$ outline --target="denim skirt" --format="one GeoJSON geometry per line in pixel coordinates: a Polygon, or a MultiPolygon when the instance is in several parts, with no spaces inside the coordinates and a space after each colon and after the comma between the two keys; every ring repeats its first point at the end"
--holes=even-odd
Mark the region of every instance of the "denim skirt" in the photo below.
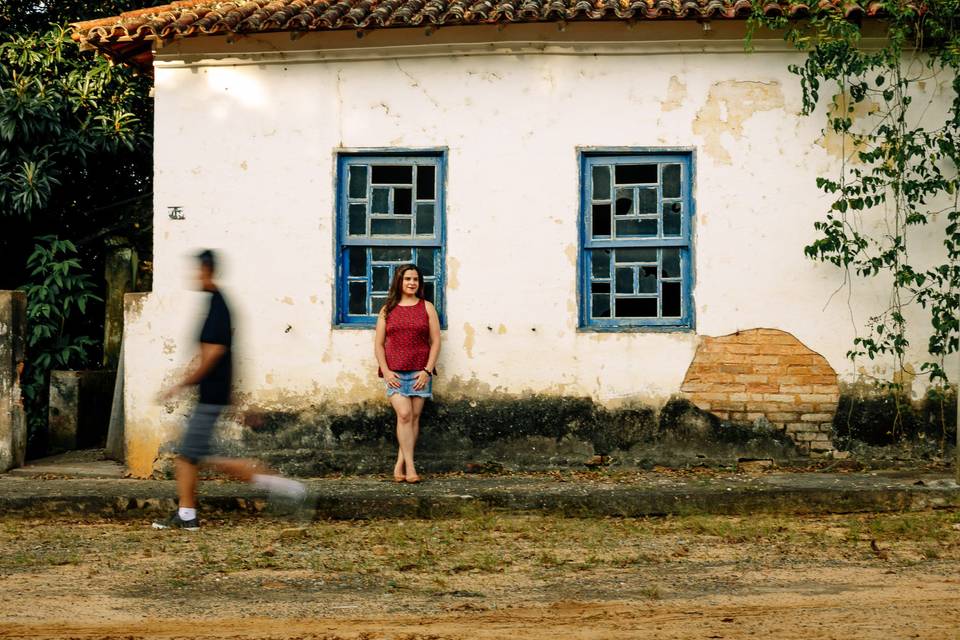
{"type": "Polygon", "coordinates": [[[423,388],[416,390],[414,387],[419,371],[397,371],[396,374],[400,381],[400,388],[386,386],[386,393],[387,397],[397,394],[407,397],[415,397],[432,398],[432,376],[423,388]]]}

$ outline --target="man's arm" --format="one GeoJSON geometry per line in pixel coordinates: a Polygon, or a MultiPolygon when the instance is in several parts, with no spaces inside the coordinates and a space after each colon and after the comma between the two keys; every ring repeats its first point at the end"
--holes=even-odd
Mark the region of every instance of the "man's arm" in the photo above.
{"type": "Polygon", "coordinates": [[[222,344],[215,344],[202,342],[200,345],[200,361],[196,368],[179,383],[161,394],[161,400],[167,400],[181,390],[187,387],[195,385],[204,379],[226,352],[226,346],[222,344]]]}

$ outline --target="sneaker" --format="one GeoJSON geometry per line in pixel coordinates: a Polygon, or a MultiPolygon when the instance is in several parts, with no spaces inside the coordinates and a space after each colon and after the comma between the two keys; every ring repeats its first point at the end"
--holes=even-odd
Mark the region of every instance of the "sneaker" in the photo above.
{"type": "Polygon", "coordinates": [[[194,518],[190,520],[184,520],[179,516],[179,512],[175,511],[171,516],[161,521],[155,521],[151,524],[153,529],[183,529],[189,531],[199,531],[200,525],[198,518],[194,518]]]}

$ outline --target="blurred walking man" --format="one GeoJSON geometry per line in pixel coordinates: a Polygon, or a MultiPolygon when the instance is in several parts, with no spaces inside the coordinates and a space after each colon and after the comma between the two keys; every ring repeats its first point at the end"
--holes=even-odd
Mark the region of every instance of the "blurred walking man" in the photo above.
{"type": "Polygon", "coordinates": [[[213,455],[212,440],[217,420],[230,403],[232,376],[232,325],[229,307],[215,282],[216,260],[213,251],[206,250],[197,255],[199,287],[210,295],[209,308],[199,334],[200,363],[180,383],[162,393],[160,397],[161,401],[169,400],[183,390],[196,385],[199,392],[199,400],[190,417],[177,452],[176,477],[179,502],[179,509],[165,520],[152,523],[155,529],[177,528],[196,532],[200,527],[197,511],[197,487],[199,466],[208,466],[242,481],[249,482],[274,494],[298,500],[305,497],[306,489],[301,483],[278,476],[254,460],[220,458],[213,455]]]}

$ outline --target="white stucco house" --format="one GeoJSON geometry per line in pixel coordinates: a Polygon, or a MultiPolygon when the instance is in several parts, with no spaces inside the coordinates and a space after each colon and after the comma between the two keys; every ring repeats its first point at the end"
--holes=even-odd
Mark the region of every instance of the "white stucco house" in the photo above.
{"type": "MultiPolygon", "coordinates": [[[[837,169],[841,152],[838,140],[821,132],[823,118],[801,116],[799,84],[786,67],[803,59],[774,33],[757,35],[752,53],[743,49],[748,2],[433,0],[255,0],[247,2],[189,0],[74,26],[80,44],[153,73],[155,84],[154,290],[128,304],[125,346],[127,461],[134,474],[150,474],[162,447],[174,438],[181,413],[153,402],[157,389],[183,371],[190,357],[201,297],[189,291],[195,249],[213,247],[225,258],[223,284],[237,316],[238,405],[291,412],[321,402],[344,406],[381,398],[370,329],[394,267],[413,260],[429,274],[429,294],[441,312],[444,329],[437,397],[587,396],[605,407],[637,401],[655,406],[681,391],[722,418],[751,420],[763,414],[812,450],[830,449],[829,423],[841,383],[876,371],[856,369],[846,358],[857,324],[884,305],[885,288],[870,282],[836,298],[844,274],[803,256],[827,202],[815,186],[816,177],[837,169]]],[[[926,84],[931,118],[943,112],[950,99],[949,77],[926,84]]],[[[937,229],[914,240],[914,251],[940,252],[937,229]]]]}

